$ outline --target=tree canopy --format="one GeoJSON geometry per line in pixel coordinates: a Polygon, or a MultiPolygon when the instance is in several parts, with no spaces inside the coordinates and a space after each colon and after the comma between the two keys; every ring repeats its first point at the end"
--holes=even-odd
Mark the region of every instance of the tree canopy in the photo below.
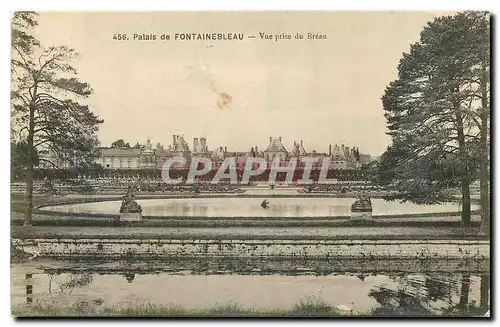
{"type": "Polygon", "coordinates": [[[123,139],[119,139],[111,144],[111,148],[130,148],[130,144],[125,142],[123,139]]]}
{"type": "Polygon", "coordinates": [[[447,189],[459,186],[462,192],[462,219],[467,224],[470,220],[470,183],[479,177],[480,163],[489,160],[485,136],[489,134],[489,14],[484,12],[463,12],[452,16],[445,16],[437,18],[426,26],[421,33],[419,41],[411,45],[408,53],[403,54],[398,66],[398,78],[389,84],[382,99],[389,134],[393,143],[382,157],[378,179],[396,186],[400,193],[395,198],[418,203],[434,203],[447,200],[447,189]]]}

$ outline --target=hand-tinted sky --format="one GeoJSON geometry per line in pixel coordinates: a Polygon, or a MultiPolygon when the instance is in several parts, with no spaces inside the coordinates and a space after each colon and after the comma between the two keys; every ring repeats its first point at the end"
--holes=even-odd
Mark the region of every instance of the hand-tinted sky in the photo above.
{"type": "Polygon", "coordinates": [[[94,90],[90,100],[93,110],[105,120],[98,134],[104,147],[121,138],[131,143],[144,143],[148,137],[155,143],[172,144],[172,134],[182,134],[191,145],[193,137],[206,137],[209,149],[225,145],[230,150],[244,151],[255,145],[265,149],[270,136],[281,136],[286,147],[290,148],[294,140],[303,140],[306,151],[327,152],[329,143],[360,147],[360,152],[379,156],[389,143],[380,99],[387,84],[396,77],[398,62],[403,52],[408,51],[410,43],[416,42],[424,25],[439,13],[429,12],[259,12],[212,13],[41,13],[37,30],[39,38],[44,45],[67,45],[76,49],[81,55],[75,62],[81,78],[90,83],[94,90]],[[244,41],[132,41],[112,40],[116,33],[126,33],[131,39],[134,33],[155,33],[159,39],[162,34],[187,33],[220,33],[245,33],[244,41]],[[225,92],[232,97],[231,107],[224,109],[217,109],[217,92],[225,92]],[[326,40],[294,40],[295,33],[318,33],[328,35],[326,40]],[[273,34],[287,33],[292,35],[292,40],[260,40],[259,32],[273,34]],[[248,39],[247,35],[255,35],[256,39],[248,39]]]}

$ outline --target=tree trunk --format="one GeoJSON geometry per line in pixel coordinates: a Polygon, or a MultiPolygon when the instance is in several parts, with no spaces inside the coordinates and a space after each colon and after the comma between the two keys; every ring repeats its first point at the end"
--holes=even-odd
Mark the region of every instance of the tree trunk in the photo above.
{"type": "Polygon", "coordinates": [[[469,294],[470,284],[470,276],[468,273],[464,273],[462,277],[461,286],[460,298],[459,303],[460,313],[464,313],[468,311],[469,294]]]}
{"type": "Polygon", "coordinates": [[[465,146],[465,140],[464,131],[463,120],[462,116],[459,111],[460,105],[456,104],[457,109],[456,112],[457,139],[458,141],[460,166],[462,167],[460,174],[461,181],[462,203],[462,212],[461,216],[462,220],[462,227],[469,227],[471,220],[471,205],[470,190],[469,169],[469,163],[468,157],[465,146]]]}
{"type": "MultiPolygon", "coordinates": [[[[481,135],[481,144],[480,165],[479,173],[480,181],[480,192],[481,214],[481,232],[489,235],[490,231],[490,206],[489,183],[489,176],[490,178],[489,169],[487,144],[486,146],[486,150],[482,143],[486,144],[486,140],[483,140],[483,136],[481,135]]],[[[483,132],[480,134],[486,134],[486,132],[483,132]]]]}
{"type": "Polygon", "coordinates": [[[28,165],[27,169],[26,178],[27,187],[26,185],[26,200],[25,209],[24,222],[24,226],[31,226],[32,224],[32,220],[33,198],[33,179],[34,171],[33,166],[29,167],[28,165]]]}
{"type": "MultiPolygon", "coordinates": [[[[24,222],[24,226],[32,226],[33,196],[33,191],[34,169],[34,136],[35,122],[34,117],[35,109],[35,105],[34,101],[30,104],[29,125],[28,129],[27,146],[28,151],[27,156],[27,163],[26,184],[27,182],[26,191],[26,200],[24,222]]],[[[36,95],[36,86],[35,86],[33,94],[36,95]]],[[[35,97],[33,95],[33,100],[35,97]]]]}
{"type": "Polygon", "coordinates": [[[462,179],[461,183],[462,199],[462,226],[465,227],[469,227],[471,223],[471,206],[470,187],[469,182],[466,180],[462,179]]]}
{"type": "Polygon", "coordinates": [[[480,137],[479,171],[480,187],[481,218],[481,232],[489,235],[490,231],[490,205],[489,182],[490,177],[489,168],[489,154],[488,139],[489,131],[488,127],[489,111],[487,84],[489,81],[489,77],[483,66],[481,82],[481,97],[482,107],[480,113],[480,120],[481,124],[480,137]]]}
{"type": "Polygon", "coordinates": [[[482,274],[481,276],[480,289],[480,304],[481,313],[483,314],[487,312],[489,308],[489,302],[490,282],[490,275],[488,274],[482,274]]]}

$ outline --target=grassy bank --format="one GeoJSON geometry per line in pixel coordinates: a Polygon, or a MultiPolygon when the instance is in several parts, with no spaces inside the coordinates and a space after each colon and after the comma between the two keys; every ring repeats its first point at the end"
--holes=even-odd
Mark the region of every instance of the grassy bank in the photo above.
{"type": "MultiPolygon", "coordinates": [[[[431,220],[422,219],[422,220],[389,219],[356,220],[346,219],[290,219],[274,217],[262,219],[255,219],[251,216],[244,219],[222,218],[212,219],[180,217],[165,219],[158,219],[146,218],[137,222],[122,222],[117,218],[81,217],[53,217],[45,214],[43,217],[36,216],[32,223],[33,226],[74,227],[84,226],[107,227],[142,227],[146,228],[163,227],[206,228],[253,227],[285,228],[324,227],[406,227],[429,228],[461,228],[462,224],[457,220],[443,220],[439,221],[436,217],[431,220]]],[[[11,219],[11,226],[22,226],[24,221],[18,218],[11,219]]],[[[480,227],[480,221],[471,222],[470,231],[480,227]]]]}
{"type": "Polygon", "coordinates": [[[102,239],[115,239],[124,240],[128,239],[153,240],[169,239],[180,240],[264,240],[308,240],[312,241],[319,240],[423,240],[488,240],[491,238],[479,234],[479,230],[474,230],[465,232],[460,230],[444,230],[440,233],[436,234],[414,233],[416,234],[403,233],[399,229],[389,230],[384,234],[353,234],[349,235],[337,234],[323,235],[301,234],[277,235],[273,234],[273,230],[269,230],[266,234],[234,233],[226,233],[222,234],[216,233],[191,233],[188,231],[180,233],[173,233],[136,228],[137,230],[124,229],[119,227],[107,230],[97,228],[93,231],[74,229],[70,230],[67,228],[53,228],[42,230],[35,227],[28,228],[20,226],[11,228],[11,237],[18,239],[102,239]]]}
{"type": "Polygon", "coordinates": [[[326,316],[333,317],[342,315],[342,313],[322,300],[315,298],[308,298],[299,302],[289,309],[278,309],[264,310],[244,308],[237,303],[233,302],[225,304],[219,304],[210,308],[202,309],[187,309],[180,306],[168,305],[159,305],[151,303],[136,303],[124,306],[123,305],[101,306],[93,302],[78,302],[72,305],[45,303],[40,302],[29,305],[23,304],[18,305],[12,308],[12,315],[18,317],[34,317],[42,316],[65,317],[91,316],[94,317],[238,317],[236,316],[259,317],[314,316],[326,316]]]}
{"type": "MultiPolygon", "coordinates": [[[[438,316],[440,315],[420,307],[415,309],[392,307],[379,308],[363,312],[345,310],[340,310],[320,299],[308,298],[297,303],[291,309],[257,309],[245,308],[236,303],[221,304],[207,309],[188,309],[178,306],[157,305],[150,303],[139,303],[127,306],[101,306],[91,302],[79,302],[73,305],[46,304],[36,303],[29,305],[22,304],[12,308],[12,315],[16,317],[187,317],[307,317],[327,317],[378,316],[382,317],[403,316],[438,316]]],[[[442,316],[472,316],[479,313],[474,310],[463,312],[447,312],[442,316]]]]}

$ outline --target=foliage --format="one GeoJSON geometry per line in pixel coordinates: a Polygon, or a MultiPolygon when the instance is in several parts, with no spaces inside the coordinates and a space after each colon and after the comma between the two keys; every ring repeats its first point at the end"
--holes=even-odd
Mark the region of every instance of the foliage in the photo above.
{"type": "MultiPolygon", "coordinates": [[[[26,168],[29,163],[27,155],[28,151],[28,146],[25,141],[21,141],[16,143],[11,141],[11,168],[19,170],[26,168]]],[[[35,151],[33,161],[36,166],[39,162],[38,153],[35,151]]]]}
{"type": "Polygon", "coordinates": [[[130,144],[125,142],[123,139],[119,139],[111,144],[111,148],[130,148],[130,144]]]}

